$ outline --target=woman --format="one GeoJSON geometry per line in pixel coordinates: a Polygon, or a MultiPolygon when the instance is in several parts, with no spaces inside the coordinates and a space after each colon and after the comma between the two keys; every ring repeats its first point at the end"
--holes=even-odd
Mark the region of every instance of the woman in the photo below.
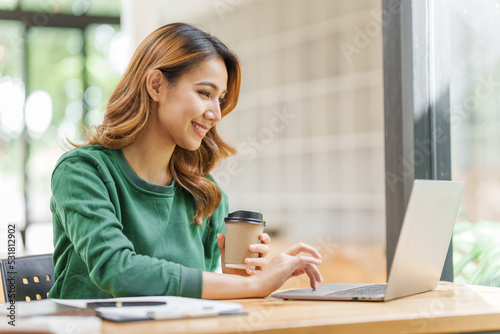
{"type": "Polygon", "coordinates": [[[217,39],[187,24],[176,23],[159,28],[144,40],[136,51],[126,72],[110,98],[103,123],[90,133],[87,144],[65,153],[58,162],[53,173],[51,209],[53,213],[55,281],[49,297],[58,298],[101,298],[144,295],[174,295],[212,299],[266,296],[281,286],[290,276],[307,273],[314,289],[321,276],[315,265],[320,264],[320,255],[313,248],[303,244],[298,244],[277,256],[268,264],[266,258],[269,248],[269,236],[264,233],[260,235],[261,244],[250,245],[250,250],[259,253],[259,258],[247,259],[246,263],[260,270],[239,271],[222,268],[224,274],[216,274],[220,256],[224,260],[224,218],[228,213],[228,201],[209,174],[217,162],[235,152],[216,132],[216,124],[236,106],[240,84],[240,70],[237,57],[217,39]],[[301,251],[313,256],[300,256],[301,251]]]}

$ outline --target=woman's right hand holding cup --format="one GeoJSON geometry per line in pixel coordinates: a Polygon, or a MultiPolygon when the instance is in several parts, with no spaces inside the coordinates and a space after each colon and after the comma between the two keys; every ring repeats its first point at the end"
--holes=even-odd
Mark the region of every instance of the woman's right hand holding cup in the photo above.
{"type": "Polygon", "coordinates": [[[233,274],[232,269],[227,268],[246,269],[246,274],[250,275],[245,283],[246,288],[242,287],[239,295],[255,297],[265,297],[281,287],[289,277],[307,274],[312,288],[316,290],[317,282],[322,282],[321,274],[316,266],[321,264],[321,255],[312,247],[303,243],[298,243],[276,256],[269,263],[263,258],[269,251],[268,245],[271,238],[263,231],[266,224],[261,213],[241,210],[230,213],[224,220],[226,236],[221,234],[217,235],[224,273],[233,274]],[[258,244],[264,244],[260,251],[250,250],[256,246],[262,246],[258,244]],[[256,265],[260,270],[249,269],[248,264],[256,265]],[[254,262],[258,260],[263,266],[254,262]],[[247,287],[249,291],[245,293],[247,287]]]}
{"type": "Polygon", "coordinates": [[[238,275],[222,275],[211,272],[203,271],[203,277],[202,298],[207,299],[223,299],[246,298],[266,297],[281,287],[289,277],[305,274],[308,275],[311,287],[316,290],[317,282],[322,282],[323,280],[317,266],[321,264],[321,255],[312,247],[303,243],[298,243],[285,251],[278,254],[261,270],[257,271],[251,271],[250,276],[245,277],[238,275]]]}

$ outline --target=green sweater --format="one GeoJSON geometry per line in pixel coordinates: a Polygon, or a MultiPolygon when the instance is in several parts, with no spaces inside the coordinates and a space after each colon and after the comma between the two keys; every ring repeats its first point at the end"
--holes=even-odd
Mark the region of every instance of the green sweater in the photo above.
{"type": "Polygon", "coordinates": [[[170,186],[155,185],[142,180],[129,166],[121,150],[111,150],[96,145],[81,147],[65,153],[58,162],[52,176],[52,188],[51,209],[53,214],[54,252],[53,257],[55,265],[54,285],[49,296],[53,298],[104,298],[124,296],[159,295],[171,295],[201,298],[202,288],[202,271],[216,271],[220,256],[216,235],[224,230],[224,218],[228,212],[228,200],[224,193],[220,205],[209,220],[205,219],[201,228],[191,221],[194,215],[195,205],[193,197],[174,181],[170,186]]]}

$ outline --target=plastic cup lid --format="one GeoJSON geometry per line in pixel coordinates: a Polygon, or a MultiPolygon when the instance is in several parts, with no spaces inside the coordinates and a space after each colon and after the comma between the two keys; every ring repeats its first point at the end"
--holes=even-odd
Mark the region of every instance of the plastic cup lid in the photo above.
{"type": "Polygon", "coordinates": [[[225,222],[244,222],[249,223],[266,225],[265,221],[263,221],[263,217],[261,213],[257,212],[239,210],[229,214],[228,217],[225,218],[225,222]]]}

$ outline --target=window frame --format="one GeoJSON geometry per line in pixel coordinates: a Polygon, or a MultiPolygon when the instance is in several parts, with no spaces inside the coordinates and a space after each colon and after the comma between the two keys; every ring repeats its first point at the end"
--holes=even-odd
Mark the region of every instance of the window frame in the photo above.
{"type": "MultiPolygon", "coordinates": [[[[451,180],[450,103],[450,41],[450,19],[449,0],[421,0],[417,1],[405,0],[382,0],[383,25],[384,111],[385,139],[386,223],[387,275],[389,276],[396,247],[414,179],[451,180]]],[[[440,280],[453,281],[452,243],[451,241],[440,280]]]]}

